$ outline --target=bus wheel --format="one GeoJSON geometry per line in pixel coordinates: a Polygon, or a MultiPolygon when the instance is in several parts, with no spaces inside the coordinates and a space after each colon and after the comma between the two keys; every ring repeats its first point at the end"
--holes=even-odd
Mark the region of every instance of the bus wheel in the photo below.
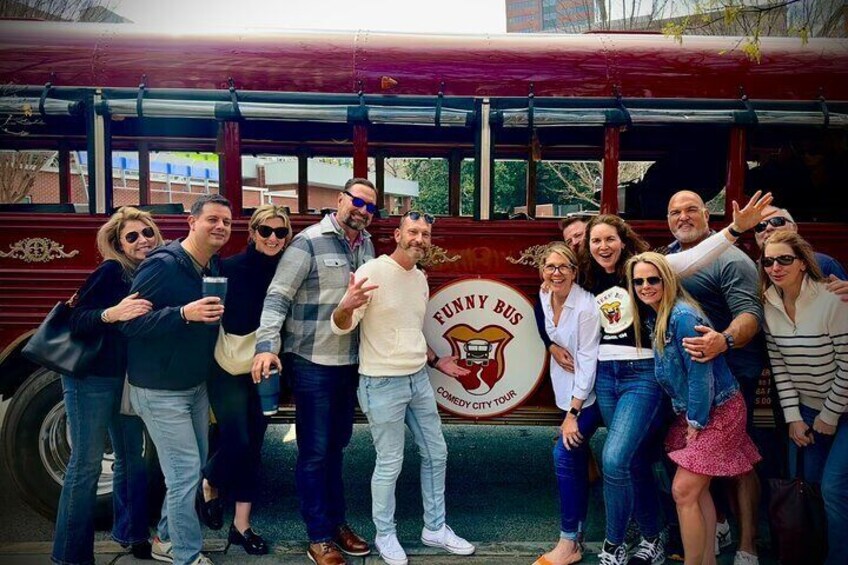
{"type": "MultiPolygon", "coordinates": [[[[59,374],[44,368],[37,368],[17,391],[9,404],[2,431],[2,445],[3,457],[11,478],[21,497],[31,508],[50,520],[55,520],[61,491],[71,452],[71,443],[67,425],[61,378],[59,374]]],[[[114,456],[107,436],[107,444],[102,461],[102,470],[97,485],[97,497],[95,513],[95,524],[98,529],[110,528],[112,519],[112,485],[114,456]]],[[[144,456],[148,472],[148,481],[153,487],[162,481],[152,443],[145,432],[144,456]]],[[[152,488],[149,499],[155,516],[159,516],[157,502],[161,503],[161,488],[152,488]]]]}

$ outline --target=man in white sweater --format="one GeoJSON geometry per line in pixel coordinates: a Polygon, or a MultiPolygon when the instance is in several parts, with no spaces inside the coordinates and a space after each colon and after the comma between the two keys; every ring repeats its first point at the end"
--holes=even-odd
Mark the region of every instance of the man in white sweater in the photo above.
{"type": "Polygon", "coordinates": [[[377,533],[375,543],[382,559],[390,565],[407,565],[407,556],[397,538],[395,519],[395,487],[403,462],[405,429],[404,424],[408,425],[421,454],[421,485],[425,524],[420,539],[425,545],[442,548],[459,555],[469,555],[475,552],[475,546],[455,534],[445,522],[445,483],[447,452],[435,399],[426,368],[428,364],[449,375],[459,376],[468,372],[456,364],[456,357],[438,358],[426,343],[423,328],[429,293],[426,277],[416,266],[430,247],[433,217],[417,212],[409,212],[402,217],[394,235],[397,246],[393,253],[367,262],[352,275],[347,292],[330,319],[334,333],[345,334],[360,324],[359,379],[358,402],[368,419],[377,455],[372,480],[372,515],[377,533]]]}

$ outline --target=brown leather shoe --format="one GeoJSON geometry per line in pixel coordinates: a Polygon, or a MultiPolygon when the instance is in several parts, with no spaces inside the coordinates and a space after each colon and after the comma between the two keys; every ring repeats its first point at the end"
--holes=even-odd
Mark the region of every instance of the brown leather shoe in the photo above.
{"type": "Polygon", "coordinates": [[[307,551],[308,558],[317,565],[346,565],[347,561],[333,542],[320,542],[310,544],[307,551]]]}
{"type": "Polygon", "coordinates": [[[349,555],[354,556],[365,556],[369,554],[371,550],[369,544],[361,537],[352,530],[348,524],[342,524],[339,528],[333,540],[340,550],[349,555]]]}

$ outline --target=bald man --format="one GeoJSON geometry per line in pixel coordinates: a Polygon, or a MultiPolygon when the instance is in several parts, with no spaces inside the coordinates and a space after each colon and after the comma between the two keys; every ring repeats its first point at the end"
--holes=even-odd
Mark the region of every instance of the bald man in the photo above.
{"type": "MultiPolygon", "coordinates": [[[[755,239],[761,251],[767,239],[774,233],[780,231],[798,232],[798,227],[788,210],[768,205],[764,211],[765,215],[762,222],[755,227],[755,239]]],[[[844,281],[848,279],[848,275],[843,267],[837,260],[830,256],[816,251],[815,257],[825,277],[833,276],[844,281]]]]}
{"type": "MultiPolygon", "coordinates": [[[[765,366],[765,347],[759,332],[763,318],[763,308],[759,293],[759,282],[756,264],[740,249],[731,246],[716,261],[681,281],[682,285],[700,303],[714,327],[699,326],[695,327],[702,335],[696,338],[684,338],[683,345],[695,362],[705,362],[724,354],[745,398],[749,430],[752,422],[754,401],[758,380],[765,366]]],[[[668,226],[676,240],[668,247],[670,254],[695,246],[710,235],[709,211],[699,195],[690,191],[680,191],[673,195],[668,204],[668,226]]],[[[758,562],[755,542],[760,485],[755,470],[735,479],[740,529],[740,541],[735,563],[754,564],[758,562]]],[[[719,525],[717,532],[717,546],[730,545],[729,527],[719,525]]]]}

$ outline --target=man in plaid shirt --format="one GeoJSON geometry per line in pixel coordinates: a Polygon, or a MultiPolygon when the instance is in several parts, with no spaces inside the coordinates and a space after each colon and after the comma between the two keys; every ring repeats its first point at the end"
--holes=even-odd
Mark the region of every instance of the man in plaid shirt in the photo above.
{"type": "Polygon", "coordinates": [[[285,363],[292,375],[296,406],[296,426],[298,450],[296,480],[301,512],[307,527],[310,543],[307,556],[318,565],[340,565],[346,562],[339,550],[354,556],[368,555],[370,548],[346,523],[342,473],[343,451],[351,438],[358,380],[358,332],[338,337],[331,330],[330,317],[347,290],[351,273],[374,256],[374,248],[366,228],[378,213],[376,188],[368,179],[351,178],[339,195],[337,211],[299,233],[285,251],[268,290],[257,335],[256,353],[252,370],[254,380],[267,376],[273,368],[280,369],[281,328],[285,328],[283,348],[285,363]]]}

